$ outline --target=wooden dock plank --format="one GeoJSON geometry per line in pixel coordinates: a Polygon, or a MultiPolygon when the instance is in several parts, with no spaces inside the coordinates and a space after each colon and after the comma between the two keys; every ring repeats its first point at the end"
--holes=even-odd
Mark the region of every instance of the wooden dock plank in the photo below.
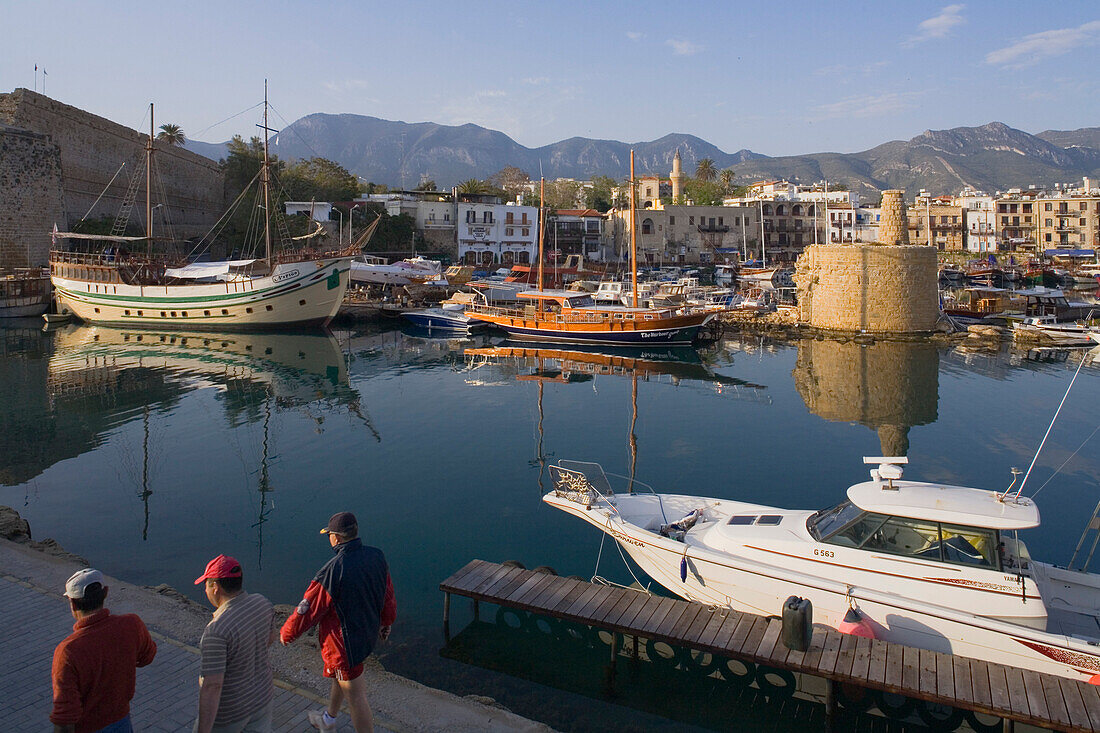
{"type": "Polygon", "coordinates": [[[658,607],[663,599],[659,596],[649,596],[643,604],[637,608],[631,619],[628,613],[624,613],[623,622],[624,624],[628,623],[635,630],[639,629],[658,607]]]}
{"type": "Polygon", "coordinates": [[[867,679],[872,682],[881,684],[885,682],[887,666],[887,658],[889,645],[884,642],[876,640],[869,640],[871,645],[870,655],[868,664],[867,679]]]}
{"type": "Polygon", "coordinates": [[[533,605],[537,604],[540,608],[548,611],[552,608],[573,589],[579,584],[585,582],[576,579],[564,578],[560,582],[549,588],[537,598],[532,600],[533,605]]]}
{"type": "Polygon", "coordinates": [[[605,600],[594,609],[591,616],[594,622],[604,625],[608,625],[607,620],[612,611],[622,603],[625,596],[634,594],[634,591],[616,587],[610,589],[606,596],[605,600]]]}
{"type": "Polygon", "coordinates": [[[645,596],[631,589],[625,591],[616,605],[605,614],[604,621],[610,626],[621,627],[619,620],[629,609],[644,604],[645,596]]]}
{"type": "Polygon", "coordinates": [[[709,621],[711,616],[718,612],[712,611],[707,607],[703,607],[701,611],[695,618],[690,625],[684,632],[683,637],[686,644],[697,646],[698,637],[709,621]]]}
{"type": "Polygon", "coordinates": [[[1096,730],[1100,730],[1100,688],[1092,684],[1077,682],[1076,686],[1088,715],[1090,721],[1091,729],[1096,730]]]}
{"type": "Polygon", "coordinates": [[[804,656],[801,669],[805,671],[816,672],[818,668],[826,638],[826,629],[821,626],[815,626],[812,633],[810,647],[804,656]]]}
{"type": "Polygon", "coordinates": [[[587,604],[592,598],[598,594],[603,586],[590,586],[582,591],[573,601],[568,607],[561,609],[562,614],[571,618],[582,621],[584,620],[577,612],[587,604]]]}
{"type": "Polygon", "coordinates": [[[592,584],[580,582],[552,607],[548,607],[548,611],[556,615],[563,615],[564,611],[574,603],[592,584]]]}
{"type": "Polygon", "coordinates": [[[954,670],[953,659],[951,655],[937,652],[935,653],[936,677],[936,692],[941,698],[956,699],[954,683],[954,670]]]}
{"type": "MultiPolygon", "coordinates": [[[[725,610],[719,610],[714,613],[722,617],[722,623],[711,642],[710,646],[716,650],[725,650],[729,645],[730,641],[736,632],[739,622],[744,615],[733,611],[725,610]]],[[[695,625],[693,622],[693,629],[695,625]]]]}
{"type": "Polygon", "coordinates": [[[826,675],[832,675],[834,669],[836,665],[841,645],[844,635],[831,630],[826,632],[823,647],[817,667],[817,671],[826,675]]]}
{"type": "Polygon", "coordinates": [[[664,620],[668,614],[673,612],[677,607],[678,602],[668,598],[662,598],[658,607],[645,623],[639,627],[639,632],[644,636],[649,636],[664,620]]]}
{"type": "Polygon", "coordinates": [[[570,587],[576,581],[561,577],[551,576],[551,580],[543,585],[537,593],[529,595],[522,601],[534,609],[544,609],[546,605],[545,601],[559,591],[564,587],[570,587]]]}
{"type": "Polygon", "coordinates": [[[698,609],[697,604],[692,603],[678,602],[652,631],[653,637],[669,638],[672,632],[677,626],[684,614],[697,612],[698,609]]]}
{"type": "Polygon", "coordinates": [[[780,621],[770,620],[767,625],[764,633],[758,646],[753,655],[757,660],[766,661],[771,657],[772,652],[777,644],[782,630],[782,624],[780,621]]]}
{"type": "Polygon", "coordinates": [[[960,701],[964,702],[968,705],[973,705],[974,701],[972,686],[972,679],[969,661],[965,658],[952,655],[951,659],[953,668],[954,688],[955,697],[960,701]]]}
{"type": "Polygon", "coordinates": [[[851,671],[851,676],[856,680],[866,680],[868,676],[869,672],[871,649],[873,640],[865,637],[856,637],[856,649],[851,671]]]}
{"type": "Polygon", "coordinates": [[[691,626],[697,616],[707,610],[699,603],[687,603],[684,611],[676,620],[674,624],[663,626],[658,631],[659,634],[668,638],[679,644],[685,643],[685,633],[691,626]]]}
{"type": "Polygon", "coordinates": [[[482,581],[489,576],[502,571],[503,567],[490,563],[486,563],[479,561],[474,561],[480,564],[471,569],[455,584],[454,589],[464,592],[472,591],[482,581]]]}
{"type": "Polygon", "coordinates": [[[538,574],[535,574],[529,571],[520,571],[509,576],[504,576],[498,579],[484,589],[483,594],[486,598],[490,598],[496,601],[507,601],[510,595],[519,587],[529,582],[539,580],[538,574]]]}
{"type": "Polygon", "coordinates": [[[443,581],[440,585],[442,589],[458,588],[462,588],[461,582],[463,578],[476,568],[479,568],[486,564],[483,560],[473,559],[449,577],[443,581]]]}
{"type": "Polygon", "coordinates": [[[851,676],[851,672],[855,657],[857,646],[857,637],[849,634],[842,634],[841,644],[833,671],[834,674],[843,677],[847,677],[851,676]]]}
{"type": "Polygon", "coordinates": [[[1058,679],[1057,683],[1060,687],[1071,726],[1077,729],[1090,730],[1097,728],[1091,721],[1084,703],[1077,680],[1058,679]]]}
{"type": "Polygon", "coordinates": [[[596,608],[606,599],[609,592],[609,586],[597,586],[597,592],[588,598],[586,602],[580,605],[575,612],[577,616],[583,619],[585,623],[590,623],[592,619],[592,611],[596,608]]]}
{"type": "Polygon", "coordinates": [[[918,690],[925,695],[935,695],[937,682],[936,671],[936,660],[934,651],[923,649],[918,650],[919,658],[919,677],[918,690]]]}
{"type": "MultiPolygon", "coordinates": [[[[750,654],[758,645],[767,629],[768,623],[767,619],[760,617],[756,617],[741,647],[736,651],[742,656],[750,654]]],[[[704,640],[704,644],[709,644],[709,641],[704,640]]]]}
{"type": "Polygon", "coordinates": [[[722,652],[727,653],[734,653],[738,651],[743,644],[756,619],[755,615],[743,614],[738,620],[734,630],[730,637],[725,643],[722,652]]]}
{"type": "Polygon", "coordinates": [[[715,612],[710,615],[707,621],[707,624],[699,634],[697,643],[702,648],[713,651],[714,647],[713,642],[718,633],[721,629],[725,621],[725,617],[720,613],[715,612]]]}
{"type": "MultiPolygon", "coordinates": [[[[1030,702],[1025,688],[1022,670],[1004,666],[1003,671],[1006,679],[1007,691],[1007,703],[1012,712],[1025,716],[1030,716],[1030,702]]],[[[994,668],[990,665],[991,684],[993,682],[994,668]]]]}
{"type": "Polygon", "coordinates": [[[910,647],[903,647],[902,662],[902,687],[915,692],[920,690],[920,650],[910,647]]]}
{"type": "Polygon", "coordinates": [[[982,660],[971,660],[972,683],[977,701],[981,703],[987,691],[989,696],[989,704],[991,708],[1012,711],[1009,700],[1009,690],[1004,668],[998,665],[992,665],[982,660]],[[978,684],[984,676],[988,686],[984,690],[978,684]]]}
{"type": "MultiPolygon", "coordinates": [[[[1036,673],[1032,673],[1034,679],[1041,687],[1045,701],[1049,720],[1067,726],[1071,724],[1070,718],[1063,695],[1062,689],[1057,678],[1051,675],[1040,675],[1036,673]]],[[[1028,679],[1025,673],[1025,684],[1034,684],[1028,679]]]]}
{"type": "Polygon", "coordinates": [[[1037,674],[1032,670],[1009,670],[1020,674],[1031,716],[1047,719],[1049,715],[1042,683],[1037,674]]]}
{"type": "Polygon", "coordinates": [[[503,567],[487,576],[475,586],[470,588],[470,592],[477,595],[488,596],[496,595],[498,590],[508,585],[509,583],[526,578],[526,571],[512,567],[503,567]]]}
{"type": "Polygon", "coordinates": [[[524,597],[534,591],[542,588],[553,580],[553,576],[540,573],[532,573],[530,576],[501,595],[501,600],[509,601],[511,605],[522,606],[524,597]]]}

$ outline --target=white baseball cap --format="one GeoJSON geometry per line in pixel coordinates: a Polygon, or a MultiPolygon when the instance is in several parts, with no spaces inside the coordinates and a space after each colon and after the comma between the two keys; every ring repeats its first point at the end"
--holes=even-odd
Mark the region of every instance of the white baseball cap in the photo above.
{"type": "Polygon", "coordinates": [[[86,568],[75,573],[67,580],[64,595],[69,598],[76,599],[84,599],[86,587],[94,583],[104,584],[104,578],[101,572],[92,568],[86,568]]]}

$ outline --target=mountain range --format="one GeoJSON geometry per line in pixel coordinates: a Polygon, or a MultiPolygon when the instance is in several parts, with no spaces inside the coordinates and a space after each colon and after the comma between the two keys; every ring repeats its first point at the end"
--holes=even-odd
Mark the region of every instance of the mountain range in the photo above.
{"type": "MultiPolygon", "coordinates": [[[[690,175],[700,159],[711,158],[718,169],[732,168],[738,183],[780,178],[809,184],[824,178],[873,198],[876,192],[888,188],[904,188],[912,198],[921,187],[936,194],[956,192],[966,185],[989,192],[1031,185],[1078,182],[1083,176],[1100,177],[1100,126],[1069,131],[1048,130],[1034,135],[995,121],[981,126],[926,131],[906,141],[891,141],[857,153],[824,153],[771,157],[744,149],[731,154],[700,138],[687,134],[669,134],[654,141],[633,143],[575,137],[537,148],[525,148],[503,133],[471,124],[452,126],[430,123],[407,123],[360,115],[319,113],[302,117],[273,137],[273,150],[282,159],[321,157],[333,160],[364,180],[409,189],[430,178],[444,189],[470,178],[483,179],[510,165],[524,170],[532,177],[589,179],[599,174],[621,179],[628,175],[630,148],[634,148],[637,174],[668,176],[676,150],[680,151],[685,172],[690,175]]],[[[215,160],[225,156],[227,145],[188,141],[185,147],[215,160]]]]}

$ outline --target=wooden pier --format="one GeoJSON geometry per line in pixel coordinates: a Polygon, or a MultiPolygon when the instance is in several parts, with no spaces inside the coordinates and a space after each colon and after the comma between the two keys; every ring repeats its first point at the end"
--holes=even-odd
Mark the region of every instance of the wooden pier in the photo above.
{"type": "Polygon", "coordinates": [[[1100,730],[1100,689],[1094,685],[1018,668],[843,634],[823,626],[815,626],[810,648],[804,652],[790,650],[780,642],[782,623],[778,620],[666,597],[646,595],[630,589],[597,584],[475,559],[439,585],[444,592],[444,624],[448,632],[451,594],[471,598],[475,605],[484,602],[592,626],[612,633],[612,659],[618,655],[618,634],[635,637],[635,655],[639,637],[781,670],[824,678],[828,682],[827,714],[832,717],[838,685],[852,685],[1001,718],[1010,731],[1014,721],[1064,731],[1100,730]]]}

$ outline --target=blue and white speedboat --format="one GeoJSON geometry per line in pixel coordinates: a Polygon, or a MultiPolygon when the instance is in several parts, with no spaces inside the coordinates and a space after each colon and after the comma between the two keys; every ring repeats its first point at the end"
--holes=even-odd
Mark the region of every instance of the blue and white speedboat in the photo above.
{"type": "Polygon", "coordinates": [[[438,330],[467,333],[489,326],[486,322],[478,320],[466,315],[463,311],[464,306],[459,304],[457,309],[446,307],[436,307],[407,311],[402,314],[405,318],[417,326],[431,330],[438,330]]]}

